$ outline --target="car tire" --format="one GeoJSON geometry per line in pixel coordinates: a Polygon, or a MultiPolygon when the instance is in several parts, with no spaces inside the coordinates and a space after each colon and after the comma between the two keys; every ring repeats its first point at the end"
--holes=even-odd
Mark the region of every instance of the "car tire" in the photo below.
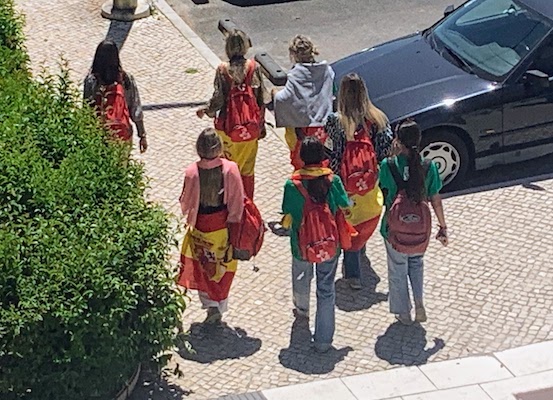
{"type": "Polygon", "coordinates": [[[460,136],[453,132],[445,130],[437,130],[423,133],[421,148],[421,155],[426,158],[431,159],[436,163],[445,188],[450,189],[457,188],[464,181],[471,166],[471,159],[466,144],[460,136]]]}

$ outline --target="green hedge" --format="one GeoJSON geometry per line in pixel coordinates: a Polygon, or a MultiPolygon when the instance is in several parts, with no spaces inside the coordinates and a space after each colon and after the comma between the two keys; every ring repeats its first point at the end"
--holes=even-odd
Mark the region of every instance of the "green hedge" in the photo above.
{"type": "Polygon", "coordinates": [[[14,13],[12,0],[3,0],[0,5],[0,261],[0,399],[109,399],[129,377],[138,363],[154,359],[164,350],[172,346],[177,325],[185,306],[184,299],[176,292],[167,259],[169,250],[173,243],[168,216],[160,207],[146,202],[144,194],[145,186],[142,165],[125,161],[125,148],[106,143],[105,135],[91,111],[80,107],[79,95],[64,70],[58,77],[45,77],[40,84],[30,78],[21,33],[22,20],[14,13]]]}

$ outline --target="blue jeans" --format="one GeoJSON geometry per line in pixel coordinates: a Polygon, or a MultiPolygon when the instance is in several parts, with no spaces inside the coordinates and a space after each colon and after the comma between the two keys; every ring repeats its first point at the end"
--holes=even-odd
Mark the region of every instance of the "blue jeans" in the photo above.
{"type": "Polygon", "coordinates": [[[344,279],[358,278],[359,279],[361,275],[360,271],[361,257],[361,253],[362,249],[357,251],[344,251],[344,257],[343,261],[344,267],[344,279]]]}
{"type": "MultiPolygon", "coordinates": [[[[332,260],[315,264],[317,284],[317,291],[316,289],[317,301],[314,341],[320,344],[331,344],[335,330],[335,278],[338,259],[338,254],[332,260]]],[[[311,282],[313,277],[313,263],[299,260],[293,257],[292,266],[292,278],[293,298],[294,306],[299,310],[308,314],[309,310],[309,306],[311,282]]]]}
{"type": "Polygon", "coordinates": [[[396,314],[406,314],[410,312],[412,308],[409,292],[408,281],[410,281],[413,293],[415,304],[422,304],[423,300],[423,269],[424,271],[423,258],[424,254],[414,255],[409,255],[396,251],[388,241],[385,241],[387,253],[389,292],[390,312],[396,314]]]}

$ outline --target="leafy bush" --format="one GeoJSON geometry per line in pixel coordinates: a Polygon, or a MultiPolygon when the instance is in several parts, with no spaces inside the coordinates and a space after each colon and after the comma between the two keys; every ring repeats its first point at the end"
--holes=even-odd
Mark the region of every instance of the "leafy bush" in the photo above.
{"type": "Polygon", "coordinates": [[[184,300],[175,290],[173,277],[168,266],[168,251],[173,242],[167,214],[159,207],[145,201],[143,167],[134,161],[126,162],[124,146],[106,143],[105,135],[91,111],[78,106],[80,99],[65,70],[57,77],[45,77],[41,83],[32,80],[26,67],[27,59],[21,39],[21,20],[13,11],[12,1],[3,0],[0,6],[0,261],[0,399],[110,399],[129,377],[138,363],[154,358],[173,344],[174,332],[185,306],[184,300]]]}

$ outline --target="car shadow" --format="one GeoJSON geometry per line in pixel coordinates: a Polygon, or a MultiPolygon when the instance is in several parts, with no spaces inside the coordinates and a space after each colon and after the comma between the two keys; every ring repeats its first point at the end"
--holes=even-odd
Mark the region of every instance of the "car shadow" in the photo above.
{"type": "Polygon", "coordinates": [[[336,305],[338,309],[348,312],[366,310],[377,304],[388,300],[388,294],[376,292],[376,288],[381,279],[373,269],[369,260],[365,253],[361,254],[361,278],[362,290],[353,290],[344,278],[336,280],[336,305]]]}
{"type": "Polygon", "coordinates": [[[416,366],[426,364],[431,356],[442,350],[445,346],[445,342],[440,338],[434,338],[432,347],[427,347],[426,330],[418,323],[408,326],[396,322],[388,327],[385,333],[377,338],[375,346],[375,353],[377,357],[388,362],[392,365],[416,366]]]}
{"type": "Polygon", "coordinates": [[[442,192],[444,198],[453,197],[482,192],[503,188],[521,185],[527,189],[532,190],[544,190],[536,182],[549,179],[553,179],[553,153],[533,160],[507,165],[496,166],[485,170],[473,172],[469,178],[454,189],[445,188],[442,192]]]}
{"type": "Polygon", "coordinates": [[[238,327],[231,327],[224,323],[220,326],[216,326],[199,323],[195,323],[191,325],[188,333],[183,335],[183,340],[188,342],[191,352],[184,344],[179,344],[179,353],[182,358],[204,364],[208,364],[218,360],[237,359],[250,356],[260,350],[262,343],[260,339],[248,336],[246,331],[238,327]]]}
{"type": "Polygon", "coordinates": [[[315,351],[311,344],[311,333],[308,319],[299,317],[294,320],[291,331],[290,343],[288,348],[281,349],[279,356],[279,360],[282,366],[286,368],[310,375],[315,374],[325,374],[329,373],[335,369],[336,364],[344,360],[348,353],[353,350],[350,346],[339,349],[332,347],[327,353],[319,353],[315,351]]]}

